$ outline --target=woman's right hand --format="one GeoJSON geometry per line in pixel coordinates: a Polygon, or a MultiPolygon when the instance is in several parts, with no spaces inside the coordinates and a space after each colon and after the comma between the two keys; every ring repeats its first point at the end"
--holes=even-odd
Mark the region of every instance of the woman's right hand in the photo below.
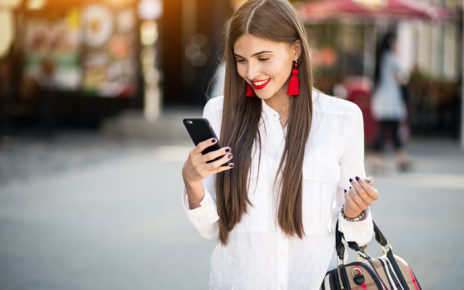
{"type": "Polygon", "coordinates": [[[201,152],[205,149],[213,145],[218,141],[214,138],[199,143],[194,149],[190,151],[188,158],[184,164],[182,174],[185,184],[188,185],[200,183],[203,179],[211,175],[233,168],[235,164],[231,163],[226,166],[221,166],[230,161],[233,157],[230,147],[224,147],[215,151],[210,152],[204,155],[201,152]],[[206,162],[213,160],[223,155],[225,156],[211,163],[206,162]]]}

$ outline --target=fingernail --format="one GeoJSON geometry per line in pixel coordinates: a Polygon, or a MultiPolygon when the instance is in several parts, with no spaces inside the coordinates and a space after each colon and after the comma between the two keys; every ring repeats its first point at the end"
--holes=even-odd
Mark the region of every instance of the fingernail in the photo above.
{"type": "Polygon", "coordinates": [[[231,168],[235,167],[234,166],[234,163],[230,163],[229,166],[231,168]]]}
{"type": "Polygon", "coordinates": [[[231,150],[228,146],[225,150],[225,152],[230,152],[231,150]]]}
{"type": "Polygon", "coordinates": [[[352,189],[351,185],[349,188],[350,189],[352,189]]]}
{"type": "Polygon", "coordinates": [[[370,179],[366,179],[366,182],[369,183],[370,183],[370,179]]]}
{"type": "Polygon", "coordinates": [[[232,154],[228,154],[227,156],[229,159],[232,158],[232,154]]]}
{"type": "Polygon", "coordinates": [[[216,139],[212,139],[211,142],[214,143],[216,142],[216,139]]]}
{"type": "Polygon", "coordinates": [[[345,194],[347,191],[345,188],[344,190],[345,194]]]}
{"type": "Polygon", "coordinates": [[[350,184],[353,180],[351,177],[349,180],[350,184]]]}
{"type": "Polygon", "coordinates": [[[358,182],[360,179],[357,175],[355,178],[358,182]]]}

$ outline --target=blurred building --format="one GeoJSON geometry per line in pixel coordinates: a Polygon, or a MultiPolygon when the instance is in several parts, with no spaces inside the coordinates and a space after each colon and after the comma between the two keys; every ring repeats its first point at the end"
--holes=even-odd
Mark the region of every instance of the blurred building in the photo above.
{"type": "Polygon", "coordinates": [[[147,119],[155,119],[163,107],[174,105],[198,106],[203,104],[209,83],[221,56],[222,30],[232,6],[231,1],[207,0],[77,0],[64,1],[53,0],[3,0],[0,9],[0,92],[2,131],[14,131],[17,126],[43,126],[52,128],[64,125],[73,126],[97,127],[102,119],[128,109],[143,110],[147,119]]]}
{"type": "Polygon", "coordinates": [[[166,0],[164,4],[163,51],[163,64],[165,96],[166,104],[201,105],[205,103],[205,96],[211,83],[211,79],[222,56],[223,42],[223,29],[226,21],[232,12],[232,2],[228,0],[166,0]]]}
{"type": "MultiPolygon", "coordinates": [[[[376,43],[385,32],[393,30],[398,33],[398,53],[402,66],[412,74],[408,86],[410,92],[409,107],[410,113],[408,122],[411,133],[415,135],[434,136],[438,135],[456,138],[464,134],[459,132],[464,126],[463,116],[461,107],[462,101],[463,52],[463,11],[464,5],[462,1],[447,0],[438,2],[434,1],[418,1],[418,7],[424,2],[447,8],[449,15],[439,20],[408,17],[397,18],[379,15],[374,20],[357,15],[347,15],[340,12],[340,17],[315,21],[308,20],[306,26],[310,40],[312,62],[315,67],[316,87],[330,94],[336,94],[336,88],[340,88],[340,84],[354,77],[362,77],[369,82],[373,79],[376,62],[376,43]]],[[[368,93],[365,98],[371,98],[368,93]]],[[[313,1],[304,1],[305,4],[313,1]]],[[[366,113],[370,110],[366,107],[366,113]]]]}
{"type": "MultiPolygon", "coordinates": [[[[82,0],[2,0],[0,9],[0,132],[13,132],[18,125],[38,125],[47,127],[74,126],[98,127],[102,119],[132,109],[143,113],[146,119],[155,120],[164,108],[175,106],[200,107],[206,100],[223,48],[223,26],[234,8],[245,0],[82,0]]],[[[375,66],[375,45],[380,34],[390,29],[396,29],[400,38],[398,44],[402,64],[412,72],[410,87],[412,93],[410,121],[412,134],[458,136],[461,118],[463,62],[463,2],[454,0],[444,0],[438,3],[452,11],[452,17],[442,22],[407,20],[396,21],[334,20],[307,24],[312,61],[315,69],[316,87],[330,94],[335,94],[334,88],[346,78],[363,76],[368,80],[372,78],[375,66]]]]}

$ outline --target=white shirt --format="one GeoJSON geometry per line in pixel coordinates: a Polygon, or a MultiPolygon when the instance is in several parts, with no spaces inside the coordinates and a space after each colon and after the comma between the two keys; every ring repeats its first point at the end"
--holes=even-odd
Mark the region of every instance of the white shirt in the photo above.
{"type": "MultiPolygon", "coordinates": [[[[365,177],[364,162],[364,137],[362,113],[359,108],[353,103],[325,95],[313,90],[313,116],[310,134],[306,147],[303,166],[303,222],[305,234],[303,240],[296,237],[287,238],[280,229],[277,219],[278,205],[276,199],[279,193],[274,184],[276,173],[284,147],[286,129],[282,129],[278,113],[262,101],[262,116],[259,127],[262,140],[261,164],[258,177],[257,167],[259,155],[254,147],[252,155],[251,179],[249,183],[249,198],[253,205],[229,234],[229,240],[227,246],[222,246],[218,239],[218,217],[216,208],[215,175],[203,180],[205,195],[200,207],[190,210],[188,204],[188,197],[184,187],[183,204],[189,219],[203,237],[219,241],[211,257],[210,289],[254,289],[319,289],[326,272],[336,266],[336,254],[334,244],[335,226],[338,218],[340,229],[348,240],[357,242],[362,245],[367,244],[373,234],[371,213],[363,222],[348,222],[339,215],[344,201],[344,190],[350,187],[349,178],[365,177]]],[[[216,134],[220,133],[222,115],[223,97],[210,99],[204,109],[204,117],[209,120],[216,134]]]]}

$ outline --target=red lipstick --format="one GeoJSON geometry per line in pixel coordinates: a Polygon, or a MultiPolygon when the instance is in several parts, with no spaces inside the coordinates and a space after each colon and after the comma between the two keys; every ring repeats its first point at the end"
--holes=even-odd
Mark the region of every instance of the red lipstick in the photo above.
{"type": "Polygon", "coordinates": [[[271,79],[266,79],[268,80],[252,81],[251,81],[253,88],[257,90],[262,89],[269,83],[271,79]],[[256,83],[261,83],[258,85],[256,85],[256,83]]]}

